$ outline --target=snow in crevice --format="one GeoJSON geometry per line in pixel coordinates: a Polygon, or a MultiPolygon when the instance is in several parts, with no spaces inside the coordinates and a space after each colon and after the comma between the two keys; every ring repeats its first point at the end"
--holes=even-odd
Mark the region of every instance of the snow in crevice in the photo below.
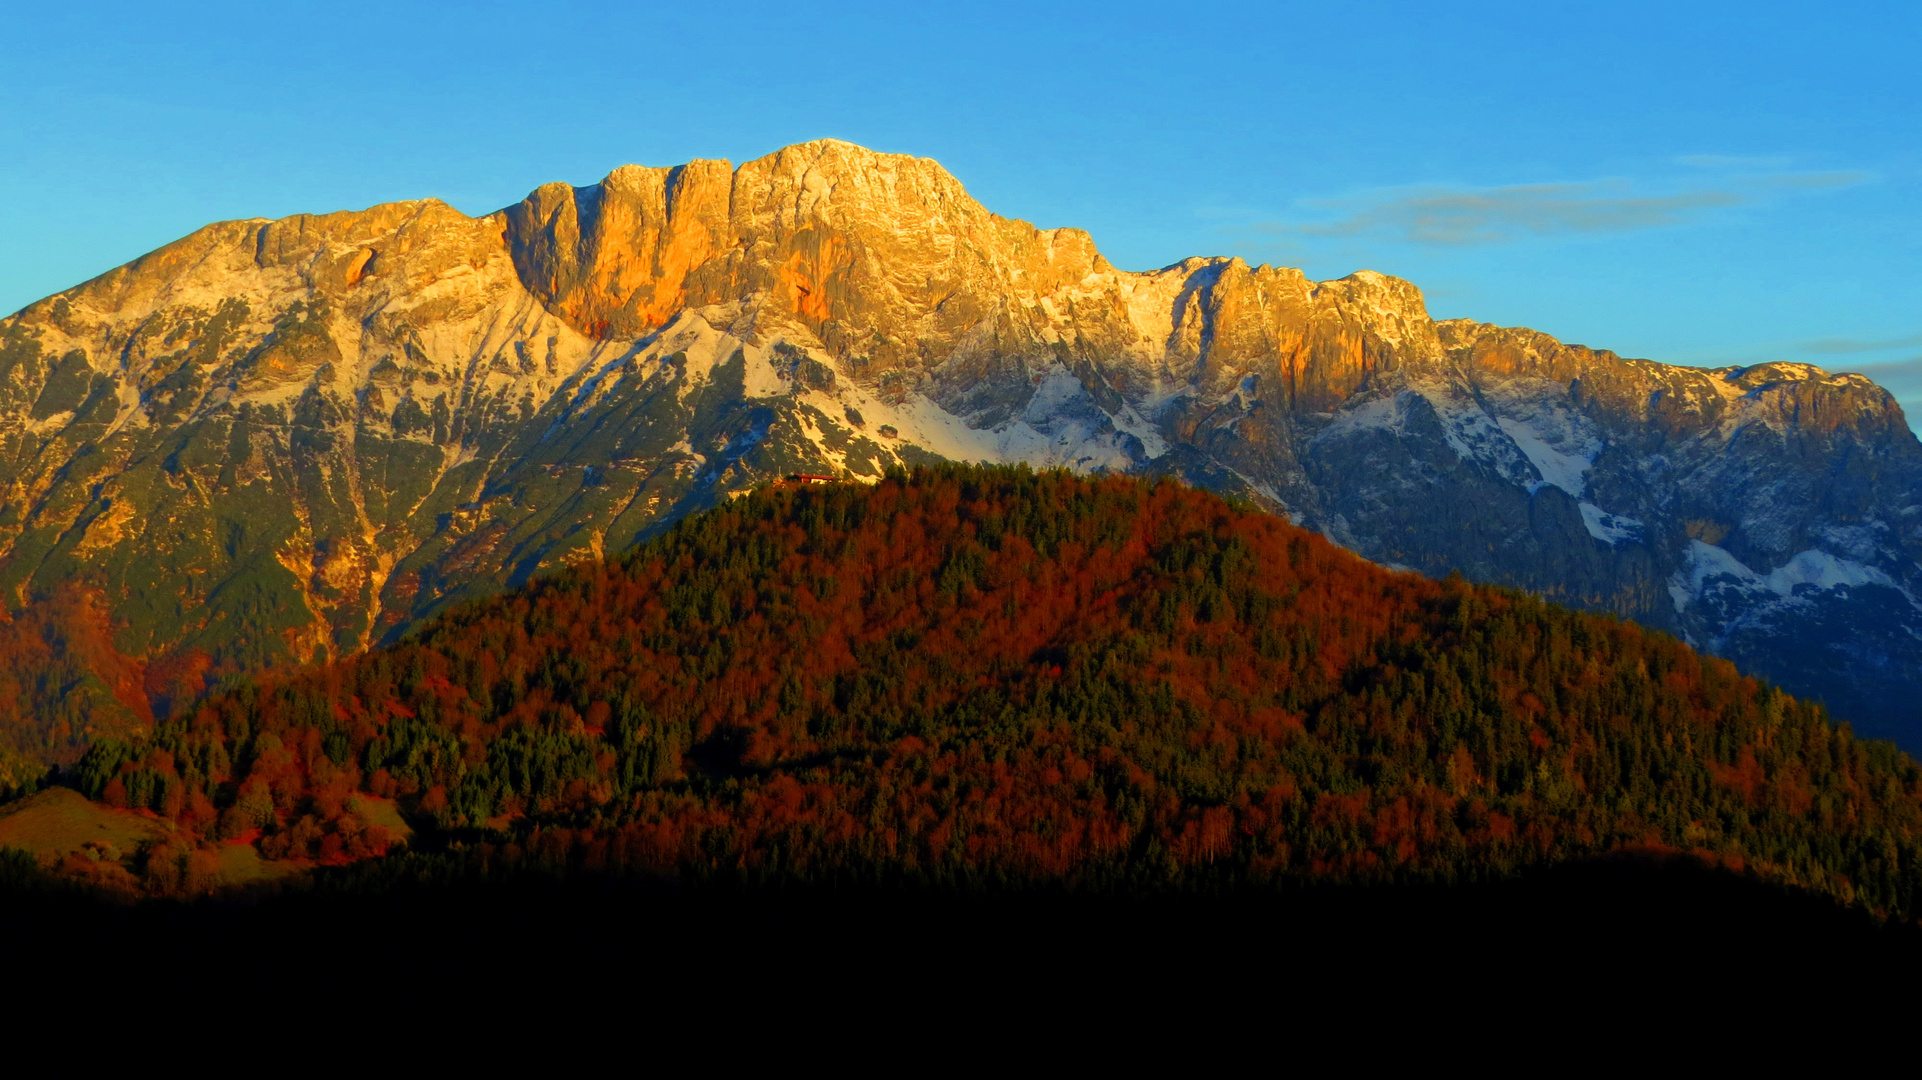
{"type": "Polygon", "coordinates": [[[1724,548],[1698,540],[1691,540],[1683,553],[1683,564],[1669,580],[1667,588],[1677,614],[1684,614],[1703,594],[1712,581],[1723,587],[1732,587],[1745,592],[1751,589],[1758,578],[1754,571],[1724,548]]]}
{"type": "Polygon", "coordinates": [[[1451,449],[1463,460],[1487,460],[1492,456],[1487,453],[1490,433],[1499,433],[1499,427],[1479,408],[1468,406],[1444,396],[1430,394],[1425,396],[1442,420],[1444,438],[1451,449]]]}
{"type": "Polygon", "coordinates": [[[1463,461],[1479,461],[1503,475],[1513,475],[1523,466],[1523,459],[1492,417],[1462,388],[1447,383],[1417,382],[1396,396],[1396,421],[1392,424],[1386,423],[1387,417],[1378,415],[1368,419],[1373,425],[1387,428],[1400,435],[1402,422],[1407,418],[1409,401],[1415,397],[1424,400],[1437,416],[1446,445],[1463,461]]]}
{"type": "Polygon", "coordinates": [[[1582,501],[1579,506],[1585,527],[1591,536],[1610,544],[1639,541],[1643,534],[1644,524],[1641,520],[1621,515],[1610,514],[1591,502],[1582,501]]]}
{"type": "Polygon", "coordinates": [[[1418,400],[1426,403],[1434,414],[1444,441],[1460,461],[1481,463],[1506,480],[1533,492],[1545,482],[1539,476],[1578,497],[1583,489],[1581,475],[1588,465],[1588,457],[1563,452],[1527,426],[1491,415],[1475,398],[1458,388],[1443,384],[1419,383],[1397,393],[1370,398],[1340,409],[1314,439],[1318,442],[1374,429],[1399,439],[1409,435],[1410,405],[1418,400]]]}
{"type": "Polygon", "coordinates": [[[1168,452],[1168,444],[1153,424],[1145,418],[1131,405],[1124,402],[1119,412],[1108,414],[1111,422],[1117,430],[1133,436],[1139,440],[1146,459],[1153,460],[1168,452]]]}
{"type": "Polygon", "coordinates": [[[1355,432],[1367,430],[1384,430],[1396,435],[1401,435],[1405,421],[1400,395],[1384,395],[1352,405],[1337,412],[1332,420],[1315,437],[1315,441],[1337,438],[1355,432]]]}
{"type": "MultiPolygon", "coordinates": [[[[1598,446],[1584,445],[1575,453],[1550,445],[1534,427],[1527,423],[1506,417],[1499,417],[1496,422],[1540,475],[1540,481],[1530,481],[1525,485],[1532,495],[1543,485],[1552,485],[1578,499],[1586,492],[1586,475],[1598,446]]],[[[1592,524],[1589,531],[1596,532],[1592,524]]]]}
{"type": "Polygon", "coordinates": [[[1104,468],[1126,470],[1150,454],[1142,439],[1120,428],[1089,394],[1077,376],[1058,363],[1047,370],[1019,420],[996,427],[997,444],[1004,461],[1024,461],[1037,466],[1065,466],[1081,472],[1104,468]]]}
{"type": "MultiPolygon", "coordinates": [[[[812,445],[817,456],[830,467],[830,473],[840,474],[847,470],[847,454],[845,449],[838,450],[832,447],[814,412],[807,409],[797,409],[794,418],[801,435],[812,445]]],[[[797,397],[798,402],[812,407],[823,415],[832,416],[830,409],[839,408],[839,403],[815,391],[797,397]]]]}

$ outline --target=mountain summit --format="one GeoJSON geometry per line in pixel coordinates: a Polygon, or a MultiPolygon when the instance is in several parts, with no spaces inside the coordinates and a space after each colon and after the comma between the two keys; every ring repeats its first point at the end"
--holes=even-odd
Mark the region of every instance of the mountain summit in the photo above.
{"type": "Polygon", "coordinates": [[[143,723],[229,672],[353,652],[396,637],[427,615],[550,569],[622,550],[689,512],[791,472],[877,478],[886,467],[942,458],[1162,474],[1249,498],[1378,562],[1518,586],[1677,633],[1831,707],[1866,731],[1922,744],[1922,450],[1891,397],[1866,379],[1791,363],[1703,371],[1622,358],[1525,330],[1430,318],[1414,285],[1369,271],[1318,283],[1295,271],[1212,257],[1143,273],[1115,270],[1078,229],[1044,230],[987,212],[937,163],[823,139],[748,162],[619,169],[592,186],[545,185],[514,206],[474,219],[432,199],[327,215],[219,223],[0,322],[0,588],[25,614],[6,627],[18,637],[86,641],[90,668],[55,681],[16,672],[14,689],[40,719],[11,732],[10,761],[72,760],[94,725],[143,723]]]}

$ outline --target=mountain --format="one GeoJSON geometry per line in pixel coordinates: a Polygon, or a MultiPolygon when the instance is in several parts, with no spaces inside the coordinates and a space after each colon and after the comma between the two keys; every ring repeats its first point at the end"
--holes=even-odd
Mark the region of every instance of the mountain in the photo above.
{"type": "Polygon", "coordinates": [[[704,160],[669,169],[622,167],[592,186],[546,185],[515,206],[474,219],[432,200],[337,214],[219,223],[0,322],[0,588],[18,611],[0,633],[23,656],[101,634],[56,612],[107,612],[113,656],[52,677],[19,660],[20,712],[0,753],[16,781],[51,761],[72,763],[95,733],[142,726],[237,672],[364,651],[456,603],[625,550],[687,514],[797,471],[873,479],[889,466],[965,459],[1166,475],[1249,499],[1380,563],[1504,584],[1674,633],[1829,706],[1864,731],[1922,749],[1922,449],[1888,394],[1865,379],[1790,363],[1703,372],[1618,357],[1523,330],[1430,319],[1414,286],[1369,271],[1328,283],[1234,259],[1194,259],[1146,274],[1115,270],[1076,229],[1044,230],[988,213],[937,163],[829,141],[801,144],[739,167],[704,160]]]}
{"type": "Polygon", "coordinates": [[[224,853],[250,845],[277,865],[397,859],[402,880],[435,865],[394,853],[397,804],[442,859],[689,882],[1059,885],[1127,895],[1235,884],[1477,882],[1625,850],[1672,852],[1907,919],[1922,900],[1922,768],[1886,742],[1858,742],[1811,706],[1633,622],[1572,612],[1521,593],[1382,569],[1274,516],[1167,480],[945,465],[862,485],[768,487],[690,518],[622,559],[594,561],[428,620],[409,641],[330,664],[269,674],[160,725],[150,739],[96,741],[72,779],[113,811],[150,811],[173,830],[138,859],[71,853],[68,872],[119,880],[132,868],[155,893],[192,893],[218,884],[224,853]]]}

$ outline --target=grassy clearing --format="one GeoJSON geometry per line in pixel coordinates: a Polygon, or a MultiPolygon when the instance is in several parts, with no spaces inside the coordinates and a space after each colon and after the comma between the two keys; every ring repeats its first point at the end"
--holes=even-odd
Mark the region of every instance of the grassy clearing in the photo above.
{"type": "MultiPolygon", "coordinates": [[[[99,868],[78,876],[110,885],[109,877],[130,885],[115,869],[135,872],[138,853],[178,838],[168,821],[94,802],[70,788],[54,787],[0,807],[0,847],[29,851],[45,867],[76,856],[99,868]]],[[[267,861],[252,842],[220,843],[214,881],[217,888],[245,888],[305,874],[312,865],[304,860],[267,861]]],[[[390,800],[368,799],[364,815],[397,830],[406,828],[390,800]]]]}
{"type": "Polygon", "coordinates": [[[129,862],[142,847],[166,841],[175,831],[168,822],[136,812],[117,809],[91,801],[72,789],[54,786],[0,808],[0,847],[13,847],[29,851],[44,862],[78,854],[103,861],[129,862]]]}
{"type": "Polygon", "coordinates": [[[400,815],[396,801],[390,798],[381,798],[367,794],[356,794],[349,799],[348,809],[368,823],[383,826],[394,839],[410,843],[415,832],[400,815]]]}
{"type": "Polygon", "coordinates": [[[218,886],[222,888],[240,888],[278,881],[306,873],[312,865],[304,860],[268,860],[262,857],[257,847],[250,843],[225,843],[220,846],[217,876],[218,886]]]}

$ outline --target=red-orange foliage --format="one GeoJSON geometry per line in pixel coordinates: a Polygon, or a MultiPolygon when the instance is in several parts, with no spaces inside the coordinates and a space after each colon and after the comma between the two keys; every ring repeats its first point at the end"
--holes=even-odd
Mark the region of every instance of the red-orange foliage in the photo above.
{"type": "Polygon", "coordinates": [[[216,794],[223,832],[264,826],[263,851],[334,861],[375,849],[345,798],[355,789],[390,795],[445,826],[507,826],[516,855],[612,870],[788,876],[883,873],[925,877],[1167,881],[1199,876],[1475,877],[1545,860],[1658,841],[1904,911],[1921,889],[1922,774],[1893,749],[1857,743],[1810,708],[1632,623],[1569,613],[1521,595],[1385,571],[1283,521],[1169,482],[952,468],[855,487],[767,490],[686,522],[625,561],[585,566],[440,619],[410,644],[243,688],[167,725],[154,748],[98,754],[88,775],[139,805],[169,806],[168,784],[216,794]]]}
{"type": "Polygon", "coordinates": [[[0,610],[0,791],[38,780],[49,764],[73,764],[93,739],[121,737],[145,731],[154,718],[143,687],[144,669],[140,661],[120,654],[113,645],[111,618],[99,591],[70,582],[11,615],[0,610]]]}

